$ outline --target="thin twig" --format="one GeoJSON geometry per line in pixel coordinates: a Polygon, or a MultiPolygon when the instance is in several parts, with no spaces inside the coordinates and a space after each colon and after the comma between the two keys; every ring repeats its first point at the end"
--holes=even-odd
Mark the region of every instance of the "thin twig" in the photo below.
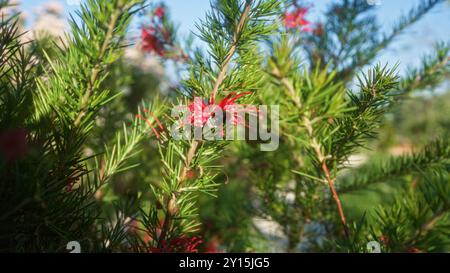
{"type": "Polygon", "coordinates": [[[331,177],[326,161],[323,161],[322,165],[322,169],[324,172],[326,176],[328,184],[332,193],[333,198],[337,206],[341,222],[343,226],[346,237],[349,238],[349,232],[345,215],[342,206],[339,196],[334,186],[334,183],[331,177]]]}
{"type": "MultiPolygon", "coordinates": [[[[306,114],[303,118],[303,122],[308,134],[311,139],[311,146],[314,150],[319,161],[321,165],[322,170],[325,175],[334,200],[337,206],[341,222],[343,226],[346,237],[349,238],[349,231],[344,211],[338,194],[334,186],[333,180],[326,162],[327,158],[322,152],[321,146],[315,137],[312,125],[310,120],[306,114]]],[[[281,76],[277,71],[273,71],[272,75],[278,78],[278,79],[288,92],[288,94],[298,108],[302,108],[302,104],[300,99],[297,95],[294,87],[290,80],[286,77],[281,76]]]]}
{"type": "Polygon", "coordinates": [[[315,152],[318,159],[321,164],[321,168],[325,175],[330,189],[332,193],[332,196],[337,206],[341,222],[343,226],[346,237],[349,238],[349,232],[346,219],[339,196],[334,186],[334,182],[332,178],[326,161],[328,157],[322,153],[321,146],[316,139],[314,135],[313,128],[311,122],[308,117],[304,116],[303,120],[308,133],[309,137],[312,138],[311,145],[315,152]]]}
{"type": "Polygon", "coordinates": [[[436,225],[446,214],[449,210],[450,209],[446,208],[442,210],[441,210],[435,214],[427,221],[423,224],[415,234],[413,238],[406,243],[407,246],[414,245],[415,245],[422,235],[426,234],[427,233],[433,229],[436,225]]]}
{"type": "Polygon", "coordinates": [[[179,180],[180,183],[184,181],[185,180],[187,176],[187,172],[192,162],[193,158],[194,157],[198,147],[199,141],[195,140],[194,139],[188,151],[186,158],[185,164],[182,170],[179,180]]]}
{"type": "MultiPolygon", "coordinates": [[[[222,67],[215,82],[211,97],[213,102],[214,101],[219,88],[225,78],[229,66],[232,58],[235,53],[237,48],[237,44],[239,40],[241,33],[246,21],[248,18],[252,3],[252,0],[247,0],[242,14],[237,27],[234,33],[233,38],[232,45],[229,51],[222,67]]],[[[196,150],[199,144],[197,140],[194,140],[191,145],[189,149],[188,153],[186,157],[185,165],[182,170],[181,174],[179,178],[180,183],[186,179],[187,171],[188,171],[193,158],[195,156],[196,150]]]]}
{"type": "Polygon", "coordinates": [[[247,0],[246,3],[245,7],[237,27],[234,33],[233,38],[232,45],[225,59],[217,78],[213,89],[211,98],[214,101],[220,86],[222,83],[225,77],[232,58],[237,48],[237,44],[239,41],[242,30],[246,22],[251,8],[252,0],[247,0]]]}
{"type": "Polygon", "coordinates": [[[288,93],[289,97],[290,96],[294,103],[297,108],[302,108],[302,104],[299,97],[296,94],[295,88],[293,84],[287,77],[283,76],[279,70],[280,69],[274,68],[276,69],[272,70],[270,74],[279,80],[281,84],[285,87],[285,89],[288,93]]]}
{"type": "MultiPolygon", "coordinates": [[[[215,101],[215,97],[219,89],[219,88],[226,76],[227,71],[233,56],[235,53],[237,48],[237,44],[241,35],[242,30],[249,15],[250,10],[251,6],[253,0],[247,0],[242,14],[237,27],[233,36],[232,45],[222,66],[216,79],[212,93],[211,98],[212,101],[215,101]]],[[[199,140],[193,140],[187,153],[185,162],[179,177],[178,181],[181,185],[181,183],[186,180],[188,171],[195,155],[199,144],[199,140]]],[[[166,237],[169,229],[170,228],[171,216],[167,208],[166,208],[164,221],[161,233],[158,239],[158,248],[162,247],[162,244],[166,237]]]]}
{"type": "Polygon", "coordinates": [[[103,42],[98,56],[95,62],[96,63],[94,67],[91,72],[91,76],[88,83],[87,89],[83,97],[82,96],[80,111],[77,116],[74,123],[76,127],[80,125],[82,119],[86,114],[89,100],[92,95],[94,91],[94,85],[97,80],[102,69],[101,65],[101,61],[105,56],[107,50],[112,39],[114,34],[114,30],[124,7],[120,0],[117,7],[112,14],[111,19],[108,25],[106,34],[103,42]]]}

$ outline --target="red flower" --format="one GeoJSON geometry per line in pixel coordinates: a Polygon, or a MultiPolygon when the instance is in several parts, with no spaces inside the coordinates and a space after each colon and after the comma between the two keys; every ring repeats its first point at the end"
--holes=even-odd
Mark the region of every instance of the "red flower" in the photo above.
{"type": "Polygon", "coordinates": [[[220,243],[218,239],[214,237],[210,241],[206,246],[204,250],[205,253],[218,253],[220,252],[219,245],[220,247],[220,243]]]}
{"type": "Polygon", "coordinates": [[[389,245],[390,241],[388,237],[384,235],[381,235],[380,240],[382,242],[385,247],[387,247],[389,245]]]}
{"type": "Polygon", "coordinates": [[[27,154],[28,150],[27,140],[26,139],[27,133],[26,129],[22,128],[14,129],[0,133],[0,155],[2,155],[6,161],[6,162],[10,163],[22,158],[27,154]]]}
{"type": "Polygon", "coordinates": [[[196,172],[193,170],[188,170],[186,173],[186,178],[190,180],[195,178],[196,176],[196,172]]]}
{"type": "Polygon", "coordinates": [[[194,101],[192,102],[188,105],[188,109],[191,114],[189,123],[197,127],[201,127],[205,124],[206,124],[212,114],[207,112],[205,109],[206,109],[208,105],[199,97],[194,97],[194,101]]]}
{"type": "Polygon", "coordinates": [[[235,104],[235,101],[241,97],[252,94],[250,93],[252,92],[245,92],[238,94],[234,92],[233,92],[219,102],[218,105],[222,110],[224,113],[228,112],[233,114],[231,118],[231,123],[236,126],[237,125],[243,122],[242,117],[240,116],[238,112],[239,110],[239,106],[235,104]]]}
{"type": "Polygon", "coordinates": [[[198,253],[198,248],[197,250],[198,245],[202,243],[203,242],[199,238],[194,236],[190,238],[186,237],[178,237],[171,239],[168,244],[165,240],[163,241],[162,242],[162,246],[159,248],[152,248],[149,250],[153,253],[198,253]]]}
{"type": "Polygon", "coordinates": [[[197,127],[201,127],[205,125],[211,117],[214,117],[216,108],[217,107],[222,111],[224,120],[226,117],[227,113],[231,113],[231,123],[235,126],[243,122],[242,117],[238,113],[238,105],[235,104],[236,100],[244,96],[251,94],[251,92],[244,92],[239,94],[235,92],[231,93],[216,104],[214,98],[211,99],[209,105],[202,100],[198,97],[194,97],[194,101],[189,104],[188,107],[189,111],[191,112],[190,123],[197,127]],[[214,107],[208,107],[210,106],[216,106],[214,107]]]}
{"type": "Polygon", "coordinates": [[[299,7],[292,11],[293,12],[286,11],[285,15],[284,16],[284,23],[286,27],[291,29],[295,28],[299,28],[303,30],[309,32],[313,30],[308,26],[312,23],[305,19],[305,17],[309,10],[309,8],[303,7],[299,7]]]}
{"type": "Polygon", "coordinates": [[[161,6],[157,7],[154,11],[154,16],[155,16],[161,19],[162,18],[163,18],[165,14],[165,10],[164,7],[161,6]]]}
{"type": "Polygon", "coordinates": [[[141,32],[142,45],[142,49],[147,52],[151,53],[155,53],[159,55],[160,56],[164,56],[165,54],[164,48],[164,44],[157,36],[153,27],[146,27],[148,28],[143,28],[141,32]]]}

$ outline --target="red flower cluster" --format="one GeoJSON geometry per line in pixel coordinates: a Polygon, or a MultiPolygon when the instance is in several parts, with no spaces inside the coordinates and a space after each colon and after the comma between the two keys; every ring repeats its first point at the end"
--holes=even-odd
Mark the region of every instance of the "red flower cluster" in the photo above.
{"type": "Polygon", "coordinates": [[[307,12],[308,14],[309,8],[303,7],[296,7],[295,10],[291,11],[286,11],[284,17],[284,24],[287,28],[291,29],[295,29],[297,28],[301,30],[306,32],[310,32],[313,31],[311,27],[310,28],[311,22],[305,19],[307,12]]]}
{"type": "Polygon", "coordinates": [[[164,7],[161,6],[157,7],[154,11],[154,15],[159,18],[162,19],[165,15],[165,11],[164,7]]]}
{"type": "Polygon", "coordinates": [[[165,17],[166,11],[164,6],[158,6],[152,11],[151,22],[149,25],[143,27],[141,30],[142,50],[149,53],[154,53],[160,56],[165,56],[165,45],[171,45],[170,33],[164,26],[163,22],[165,17]]]}
{"type": "Polygon", "coordinates": [[[28,151],[28,147],[26,138],[27,134],[27,130],[23,128],[19,128],[3,132],[0,132],[0,157],[3,156],[6,162],[10,163],[14,162],[19,159],[24,157],[28,151]]]}
{"type": "Polygon", "coordinates": [[[164,46],[164,42],[159,39],[156,33],[155,28],[151,27],[146,27],[148,28],[144,28],[141,30],[142,50],[149,53],[155,53],[160,56],[164,56],[165,55],[164,46]]]}
{"type": "Polygon", "coordinates": [[[186,237],[178,237],[171,239],[168,243],[164,240],[162,243],[162,247],[158,248],[152,248],[149,250],[153,253],[198,253],[198,248],[197,250],[198,245],[202,243],[202,240],[195,236],[190,238],[186,237]]]}
{"type": "Polygon", "coordinates": [[[240,93],[232,92],[216,104],[214,98],[211,99],[209,104],[206,104],[202,99],[198,97],[194,97],[194,101],[189,104],[188,107],[189,111],[191,114],[189,123],[197,127],[201,127],[205,125],[210,118],[215,116],[215,111],[217,108],[221,110],[225,119],[227,112],[232,114],[231,119],[231,123],[235,126],[243,122],[242,117],[238,113],[238,105],[235,104],[236,100],[244,96],[251,94],[251,92],[246,92],[240,93]]]}

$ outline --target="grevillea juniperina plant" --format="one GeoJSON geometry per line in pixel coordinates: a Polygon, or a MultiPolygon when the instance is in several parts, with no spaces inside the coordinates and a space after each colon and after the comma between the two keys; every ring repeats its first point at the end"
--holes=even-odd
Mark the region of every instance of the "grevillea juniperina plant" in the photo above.
{"type": "MultiPolygon", "coordinates": [[[[440,0],[423,1],[400,20],[390,32],[382,33],[373,12],[374,6],[359,0],[333,1],[319,20],[310,15],[315,6],[305,1],[253,0],[214,0],[206,17],[196,24],[195,38],[181,36],[166,4],[143,0],[86,0],[70,20],[68,30],[62,39],[47,37],[24,41],[18,14],[10,13],[0,19],[0,252],[65,252],[68,242],[78,241],[83,252],[144,252],[148,253],[277,251],[296,252],[367,252],[371,242],[377,242],[383,252],[437,252],[449,250],[448,224],[450,147],[445,134],[407,155],[371,160],[356,167],[350,158],[376,146],[381,128],[396,107],[425,89],[431,89],[446,81],[450,75],[449,46],[444,42],[437,44],[435,53],[424,58],[420,67],[403,75],[396,64],[373,64],[376,58],[398,35],[444,1],[440,0]],[[382,202],[375,208],[364,201],[352,202],[352,193],[372,190],[379,184],[393,184],[389,202],[382,202]],[[130,61],[130,49],[139,62],[170,64],[170,78],[130,61]],[[256,220],[269,222],[277,227],[278,240],[267,239],[256,220]],[[354,213],[359,206],[366,208],[364,213],[354,213]],[[278,241],[282,242],[282,249],[273,247],[278,241]],[[165,87],[159,82],[173,82],[165,87]]],[[[0,0],[0,11],[11,7],[8,1],[0,0]]]]}

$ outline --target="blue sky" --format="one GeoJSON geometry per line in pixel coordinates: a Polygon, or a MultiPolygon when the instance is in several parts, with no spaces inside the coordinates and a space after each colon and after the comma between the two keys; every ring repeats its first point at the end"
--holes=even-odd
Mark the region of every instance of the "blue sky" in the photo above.
{"type": "MultiPolygon", "coordinates": [[[[420,58],[424,53],[431,51],[434,43],[441,40],[450,41],[450,0],[437,7],[417,24],[410,28],[393,43],[387,50],[383,51],[380,58],[376,61],[394,63],[399,61],[401,65],[402,70],[417,65],[420,58]]],[[[173,19],[180,24],[180,30],[183,34],[195,30],[195,22],[204,17],[205,12],[209,9],[209,0],[163,0],[170,8],[173,19]]],[[[400,15],[403,14],[416,4],[421,0],[378,0],[382,3],[377,8],[377,14],[383,29],[388,30],[400,15]]],[[[22,9],[31,14],[34,7],[41,5],[50,1],[46,0],[22,0],[22,9]]],[[[319,13],[331,0],[309,0],[314,4],[313,15],[319,13]]],[[[61,2],[66,8],[67,14],[77,8],[77,6],[69,5],[70,0],[54,0],[61,2]]]]}

